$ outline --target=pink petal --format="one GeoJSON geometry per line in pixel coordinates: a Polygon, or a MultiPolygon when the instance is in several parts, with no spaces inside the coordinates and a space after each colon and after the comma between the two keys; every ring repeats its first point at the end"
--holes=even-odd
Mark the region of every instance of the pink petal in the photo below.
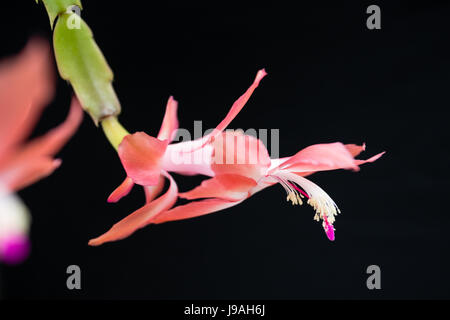
{"type": "Polygon", "coordinates": [[[347,169],[360,170],[354,160],[352,155],[346,147],[341,142],[335,142],[337,143],[319,144],[310,146],[300,151],[289,159],[281,164],[278,168],[281,169],[288,169],[292,172],[300,172],[319,171],[341,169],[347,169]]]}
{"type": "Polygon", "coordinates": [[[249,191],[257,185],[253,179],[238,175],[230,174],[225,174],[221,175],[218,175],[213,178],[203,181],[201,185],[187,192],[179,194],[179,197],[190,200],[204,198],[218,198],[230,201],[237,201],[248,197],[249,191]]]}
{"type": "Polygon", "coordinates": [[[17,161],[12,161],[7,167],[0,171],[0,180],[9,190],[16,191],[24,188],[50,175],[56,169],[60,166],[61,162],[59,159],[53,159],[49,157],[36,157],[34,158],[28,157],[26,158],[22,158],[17,161]]]}
{"type": "Polygon", "coordinates": [[[145,186],[144,189],[146,199],[146,203],[148,203],[152,201],[159,195],[164,187],[164,179],[163,175],[160,175],[159,179],[157,184],[153,186],[145,186]]]}
{"type": "Polygon", "coordinates": [[[259,85],[260,82],[267,74],[264,68],[258,71],[258,72],[253,83],[252,84],[243,95],[240,96],[234,103],[226,116],[219,124],[214,130],[213,132],[206,136],[201,139],[202,143],[201,146],[203,146],[219,135],[227,127],[243,108],[255,90],[259,85]]]}
{"type": "Polygon", "coordinates": [[[217,135],[225,129],[243,108],[251,96],[254,91],[259,85],[260,82],[267,74],[264,68],[258,71],[258,72],[252,85],[248,88],[246,92],[235,101],[230,110],[224,119],[219,124],[215,129],[219,132],[215,132],[215,135],[217,135]]]}
{"type": "Polygon", "coordinates": [[[58,152],[67,141],[73,134],[82,120],[83,112],[76,98],[73,98],[72,105],[69,114],[64,123],[53,129],[44,135],[33,140],[22,148],[9,155],[0,165],[0,180],[7,185],[13,190],[17,190],[27,186],[49,175],[60,165],[61,161],[53,159],[53,155],[58,152]]]}
{"type": "MultiPolygon", "coordinates": [[[[305,177],[310,175],[321,170],[305,171],[305,166],[301,165],[300,166],[294,165],[291,166],[291,167],[287,167],[289,171],[296,174],[297,175],[305,177]],[[295,170],[300,170],[298,171],[295,170]]],[[[370,163],[375,161],[379,159],[385,152],[382,152],[366,160],[364,160],[354,159],[354,164],[358,166],[359,166],[366,163],[370,163]]],[[[345,145],[346,148],[353,154],[357,155],[361,152],[365,150],[365,145],[361,146],[351,145],[345,145]],[[355,146],[353,147],[348,148],[350,147],[349,146],[355,146]]],[[[337,169],[341,169],[339,168],[334,168],[337,169]]],[[[332,170],[330,169],[325,169],[328,170],[332,170]]]]}
{"type": "Polygon", "coordinates": [[[113,191],[109,196],[107,201],[111,203],[115,203],[119,201],[120,199],[129,194],[129,193],[132,189],[134,185],[134,183],[132,179],[128,177],[122,182],[122,184],[113,191]]]}
{"type": "Polygon", "coordinates": [[[161,213],[155,217],[151,222],[157,224],[171,221],[187,219],[204,215],[222,210],[236,205],[242,202],[244,200],[236,201],[230,201],[219,199],[208,199],[204,200],[191,202],[185,205],[181,205],[176,207],[172,209],[161,213]]]}
{"type": "Polygon", "coordinates": [[[239,131],[227,132],[223,133],[215,139],[213,143],[214,149],[213,159],[211,168],[216,175],[227,174],[234,174],[247,177],[257,181],[265,174],[271,163],[270,157],[266,148],[260,140],[252,136],[246,135],[239,131]]]}
{"type": "Polygon", "coordinates": [[[380,153],[366,160],[363,160],[355,159],[355,163],[358,165],[360,165],[366,163],[371,163],[377,160],[384,154],[385,154],[385,152],[381,152],[383,153],[380,153]]]}
{"type": "Polygon", "coordinates": [[[47,42],[36,38],[31,40],[23,51],[16,57],[3,61],[0,65],[0,135],[2,138],[0,145],[0,157],[6,150],[23,141],[30,133],[43,109],[53,96],[54,90],[54,76],[50,48],[47,42]]]}
{"type": "Polygon", "coordinates": [[[138,132],[133,134],[128,135],[124,138],[119,146],[118,151],[119,156],[128,176],[136,183],[144,186],[155,185],[158,183],[161,167],[161,160],[165,152],[168,142],[168,141],[162,141],[150,136],[143,132],[138,132]]]}
{"type": "Polygon", "coordinates": [[[173,206],[177,199],[178,189],[176,183],[170,175],[164,172],[164,175],[170,180],[170,185],[168,191],[157,199],[148,203],[144,206],[114,225],[109,231],[98,237],[89,241],[89,245],[94,246],[98,246],[104,243],[123,239],[129,236],[137,230],[149,225],[157,215],[173,206]]]}
{"type": "Polygon", "coordinates": [[[34,139],[25,146],[22,151],[24,155],[29,156],[45,155],[52,156],[58,152],[67,142],[79,126],[83,118],[83,111],[77,98],[73,96],[68,116],[64,122],[55,128],[54,128],[42,136],[34,139]]]}
{"type": "Polygon", "coordinates": [[[171,142],[175,136],[178,125],[177,112],[178,102],[171,96],[167,102],[166,111],[163,120],[162,125],[158,134],[157,138],[161,140],[167,140],[171,142]]]}
{"type": "Polygon", "coordinates": [[[361,152],[365,151],[366,147],[365,143],[361,146],[354,144],[347,144],[345,145],[346,149],[350,152],[350,154],[354,157],[358,156],[361,152]]]}

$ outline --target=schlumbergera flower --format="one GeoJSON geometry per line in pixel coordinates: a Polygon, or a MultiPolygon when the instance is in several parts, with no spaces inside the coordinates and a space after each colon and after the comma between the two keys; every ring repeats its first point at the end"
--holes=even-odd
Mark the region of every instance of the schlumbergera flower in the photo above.
{"type": "Polygon", "coordinates": [[[266,74],[265,70],[260,70],[251,86],[233,105],[224,120],[209,134],[200,139],[178,143],[170,144],[178,127],[177,112],[177,102],[171,97],[167,104],[166,111],[160,131],[156,139],[142,132],[126,135],[118,147],[119,156],[127,174],[127,178],[111,195],[108,200],[113,203],[129,193],[135,183],[143,186],[146,194],[146,204],[141,208],[114,225],[108,232],[90,241],[89,245],[97,245],[125,238],[138,229],[148,225],[196,217],[225,209],[237,205],[267,187],[279,184],[285,189],[288,201],[295,205],[301,205],[304,201],[315,209],[314,219],[318,221],[322,220],[322,225],[328,238],[333,241],[335,237],[333,224],[336,216],[340,211],[335,203],[324,190],[305,177],[319,171],[342,169],[359,170],[359,165],[377,160],[383,153],[378,154],[366,160],[354,159],[365,149],[365,145],[334,143],[312,145],[289,157],[278,159],[270,159],[268,152],[262,141],[240,131],[229,132],[226,128],[244,106],[261,80],[266,74]],[[179,193],[177,186],[169,172],[187,175],[203,175],[211,177],[189,192],[179,193]],[[164,187],[163,176],[169,180],[169,187],[165,194],[154,200],[164,187]],[[192,201],[186,204],[173,207],[178,197],[192,201]]]}
{"type": "Polygon", "coordinates": [[[49,175],[61,164],[61,160],[53,157],[74,133],[82,118],[82,110],[75,98],[66,121],[42,136],[34,139],[29,142],[25,141],[38,119],[43,109],[50,101],[53,96],[54,88],[53,70],[49,45],[42,40],[33,39],[17,57],[10,58],[0,63],[0,214],[0,260],[9,263],[18,263],[26,257],[29,250],[27,232],[29,228],[30,219],[27,209],[13,193],[49,175]]]}

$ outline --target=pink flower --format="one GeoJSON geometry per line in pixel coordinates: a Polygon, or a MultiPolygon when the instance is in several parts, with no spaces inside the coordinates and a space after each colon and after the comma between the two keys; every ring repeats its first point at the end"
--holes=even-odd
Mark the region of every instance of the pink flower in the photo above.
{"type": "Polygon", "coordinates": [[[286,191],[288,201],[300,205],[305,201],[314,208],[316,213],[314,217],[317,221],[321,220],[326,234],[331,241],[335,239],[333,223],[339,211],[338,207],[325,191],[305,177],[319,171],[343,169],[359,170],[359,165],[377,160],[382,153],[365,160],[358,160],[354,158],[365,149],[365,145],[361,146],[337,143],[311,145],[292,156],[280,159],[270,159],[267,149],[261,141],[240,131],[230,132],[224,130],[244,106],[261,80],[266,74],[264,70],[260,70],[251,86],[233,105],[225,118],[212,133],[198,140],[169,144],[178,126],[176,114],[177,104],[171,97],[168,102],[166,112],[160,132],[156,139],[142,132],[126,135],[118,149],[119,155],[128,177],[120,187],[114,191],[108,200],[114,202],[128,193],[135,183],[143,186],[147,195],[147,204],[122,220],[101,236],[90,241],[89,245],[96,245],[125,238],[138,229],[148,225],[196,217],[225,209],[236,205],[260,191],[279,182],[286,191]],[[199,174],[211,177],[192,190],[180,194],[175,182],[168,172],[190,175],[199,174]],[[168,191],[158,199],[153,200],[163,187],[161,175],[167,177],[170,183],[168,191]],[[172,208],[178,197],[194,201],[172,208]]]}
{"type": "Polygon", "coordinates": [[[0,230],[0,259],[14,263],[24,258],[25,254],[28,250],[28,246],[25,242],[28,223],[23,222],[27,219],[22,209],[15,211],[10,208],[24,207],[20,205],[10,205],[11,201],[17,202],[16,198],[9,194],[36,182],[52,173],[62,162],[58,159],[53,159],[55,155],[73,134],[80,123],[82,118],[82,110],[77,100],[73,99],[71,108],[66,121],[43,136],[26,143],[25,140],[31,132],[43,109],[50,101],[53,96],[54,90],[53,70],[50,49],[46,42],[33,38],[19,55],[2,62],[0,66],[0,211],[0,222],[3,226],[0,230]]]}

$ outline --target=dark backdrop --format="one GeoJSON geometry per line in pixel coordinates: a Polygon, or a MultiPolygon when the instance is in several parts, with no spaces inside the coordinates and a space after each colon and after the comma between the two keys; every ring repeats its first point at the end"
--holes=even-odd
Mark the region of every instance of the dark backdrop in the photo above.
{"type": "MultiPolygon", "coordinates": [[[[16,267],[2,266],[2,295],[8,298],[255,298],[449,298],[449,243],[447,235],[449,222],[448,193],[448,118],[450,67],[449,27],[450,3],[434,1],[318,1],[311,3],[242,6],[227,4],[211,6],[170,5],[159,6],[135,2],[85,1],[83,14],[115,73],[115,86],[123,107],[121,120],[129,130],[144,130],[154,136],[158,131],[168,96],[173,94],[179,102],[180,126],[192,130],[194,120],[203,120],[204,129],[213,127],[222,119],[235,99],[248,87],[258,69],[265,67],[269,74],[231,126],[235,128],[280,128],[280,155],[290,155],[311,144],[327,142],[367,143],[366,157],[385,150],[387,154],[376,163],[364,166],[359,173],[340,171],[319,173],[310,178],[326,190],[339,205],[343,213],[337,217],[335,243],[327,240],[319,223],[313,221],[313,210],[309,206],[293,207],[285,201],[285,193],[280,186],[265,190],[237,207],[199,218],[147,227],[125,240],[93,248],[87,246],[88,240],[106,231],[111,225],[143,204],[143,194],[138,188],[118,204],[106,204],[106,197],[125,176],[119,160],[101,132],[87,116],[78,132],[60,154],[64,165],[51,176],[19,193],[33,212],[32,254],[24,264],[16,267]],[[69,291],[66,287],[66,268],[73,263],[82,268],[82,291],[69,291]],[[366,29],[366,7],[377,3],[382,9],[382,29],[373,31],[366,29]],[[366,289],[366,267],[373,264],[381,266],[381,290],[366,289]]],[[[51,38],[46,10],[32,1],[12,1],[1,6],[1,57],[17,53],[34,33],[51,38]]],[[[64,119],[70,102],[71,88],[60,79],[56,99],[46,110],[34,134],[41,134],[64,119]]],[[[199,182],[199,178],[177,178],[181,190],[186,190],[199,182]]]]}

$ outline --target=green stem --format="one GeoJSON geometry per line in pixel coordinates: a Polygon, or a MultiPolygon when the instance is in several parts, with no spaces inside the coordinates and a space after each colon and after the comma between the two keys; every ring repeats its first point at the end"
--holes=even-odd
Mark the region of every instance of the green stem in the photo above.
{"type": "Polygon", "coordinates": [[[58,18],[55,25],[53,40],[56,60],[59,72],[62,78],[70,82],[84,110],[89,113],[96,125],[104,119],[113,116],[119,115],[121,110],[120,103],[112,85],[113,77],[113,73],[104,57],[102,52],[94,40],[92,32],[88,25],[76,14],[71,12],[72,6],[77,6],[81,8],[81,4],[80,0],[43,0],[45,6],[49,16],[52,27],[56,18],[58,18]]]}
{"type": "Polygon", "coordinates": [[[112,117],[105,118],[101,123],[102,128],[107,138],[111,144],[116,150],[117,151],[119,145],[122,141],[125,136],[129,134],[127,130],[121,125],[117,118],[118,117],[110,116],[112,117]]]}
{"type": "MultiPolygon", "coordinates": [[[[48,13],[50,21],[51,28],[53,28],[54,22],[57,16],[67,11],[67,9],[73,6],[77,6],[81,9],[82,8],[81,1],[79,0],[42,0],[48,13]]],[[[40,0],[35,0],[37,4],[40,0]]]]}

